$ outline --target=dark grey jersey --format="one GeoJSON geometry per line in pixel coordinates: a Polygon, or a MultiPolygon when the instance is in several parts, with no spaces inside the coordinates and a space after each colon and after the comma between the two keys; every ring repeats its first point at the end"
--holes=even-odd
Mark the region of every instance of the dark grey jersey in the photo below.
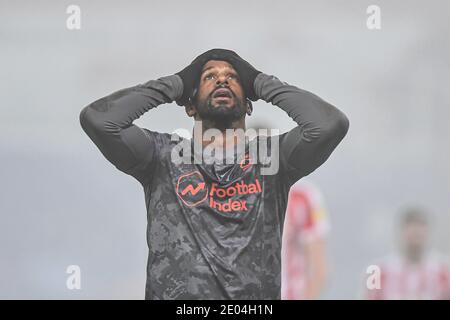
{"type": "MultiPolygon", "coordinates": [[[[80,117],[82,127],[108,160],[120,170],[136,178],[144,188],[148,220],[147,237],[149,249],[146,292],[146,299],[280,299],[281,244],[282,232],[289,188],[294,182],[313,171],[325,161],[348,131],[348,120],[341,111],[313,94],[281,81],[275,77],[260,73],[254,82],[255,91],[261,99],[285,110],[298,126],[288,132],[276,137],[279,141],[279,170],[273,175],[262,174],[262,164],[249,161],[250,153],[247,147],[243,152],[235,154],[234,164],[224,165],[189,162],[177,163],[173,161],[173,151],[180,144],[168,134],[151,131],[134,125],[133,121],[152,108],[176,100],[182,93],[182,80],[175,75],[152,80],[144,84],[121,90],[94,102],[82,110],[80,117]]],[[[273,137],[268,139],[270,149],[273,137]]]]}

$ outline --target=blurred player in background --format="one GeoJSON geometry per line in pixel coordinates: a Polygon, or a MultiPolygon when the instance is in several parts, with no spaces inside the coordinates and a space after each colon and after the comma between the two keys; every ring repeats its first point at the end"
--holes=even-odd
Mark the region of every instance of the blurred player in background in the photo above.
{"type": "Polygon", "coordinates": [[[371,290],[367,289],[367,298],[380,300],[395,299],[450,299],[450,271],[448,260],[428,248],[428,241],[430,233],[430,228],[426,213],[418,209],[409,209],[403,213],[400,223],[400,252],[384,259],[379,265],[381,271],[380,288],[371,290]]]}
{"type": "Polygon", "coordinates": [[[325,284],[327,275],[326,244],[326,236],[329,230],[329,225],[322,195],[318,188],[308,180],[302,179],[291,187],[288,202],[284,226],[282,252],[282,299],[287,300],[291,300],[314,299],[318,298],[325,284]]]}

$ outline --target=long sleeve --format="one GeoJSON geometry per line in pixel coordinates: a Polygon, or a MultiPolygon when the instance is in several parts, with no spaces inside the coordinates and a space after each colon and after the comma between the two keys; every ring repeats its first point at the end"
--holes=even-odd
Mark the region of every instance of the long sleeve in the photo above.
{"type": "Polygon", "coordinates": [[[148,131],[137,126],[132,123],[146,112],[164,103],[169,103],[175,100],[182,94],[183,86],[181,78],[177,75],[172,75],[154,80],[132,87],[120,90],[96,101],[83,108],[80,114],[80,121],[82,128],[103,154],[116,168],[134,177],[143,184],[149,177],[149,171],[157,153],[153,135],[148,131]]]}
{"type": "Polygon", "coordinates": [[[254,86],[257,96],[267,102],[277,106],[283,110],[296,122],[298,126],[286,133],[279,136],[280,156],[280,168],[289,179],[290,184],[309,174],[325,162],[346,134],[349,127],[348,118],[337,108],[311,93],[281,81],[274,76],[260,73],[255,80],[254,86]]]}

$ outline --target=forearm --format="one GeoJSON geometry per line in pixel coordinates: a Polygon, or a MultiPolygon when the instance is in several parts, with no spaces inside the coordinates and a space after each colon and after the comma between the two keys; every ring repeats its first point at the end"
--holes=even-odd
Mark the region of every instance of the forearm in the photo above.
{"type": "Polygon", "coordinates": [[[302,175],[306,175],[323,163],[347,133],[349,124],[347,117],[338,109],[315,95],[309,92],[283,82],[273,76],[262,73],[255,78],[255,91],[259,98],[267,102],[277,106],[283,110],[296,122],[298,126],[283,136],[283,141],[280,141],[281,150],[280,154],[286,161],[288,166],[295,170],[301,170],[302,175]]]}
{"type": "Polygon", "coordinates": [[[83,109],[80,114],[80,122],[83,129],[107,159],[120,170],[132,175],[142,182],[141,176],[152,159],[154,150],[151,137],[132,122],[151,109],[161,104],[174,101],[182,92],[182,82],[178,76],[174,75],[149,81],[140,85],[118,91],[94,102],[83,109]]]}
{"type": "Polygon", "coordinates": [[[80,119],[81,123],[84,127],[107,132],[113,132],[127,127],[131,125],[133,121],[137,119],[146,112],[164,103],[169,103],[175,100],[182,92],[183,86],[180,78],[174,74],[170,76],[164,77],[155,80],[151,80],[143,84],[120,90],[109,95],[92,103],[83,109],[80,115],[80,119]]]}

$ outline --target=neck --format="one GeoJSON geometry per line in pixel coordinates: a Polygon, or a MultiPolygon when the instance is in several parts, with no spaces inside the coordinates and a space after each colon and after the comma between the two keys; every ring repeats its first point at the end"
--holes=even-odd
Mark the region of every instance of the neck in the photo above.
{"type": "Polygon", "coordinates": [[[196,143],[201,142],[202,147],[211,146],[209,147],[231,148],[235,145],[241,141],[241,135],[234,133],[237,129],[241,129],[245,132],[245,120],[246,119],[242,118],[238,120],[230,123],[218,123],[214,121],[208,120],[196,120],[194,125],[193,134],[194,139],[196,143]],[[230,134],[231,131],[233,134],[230,134]]]}

